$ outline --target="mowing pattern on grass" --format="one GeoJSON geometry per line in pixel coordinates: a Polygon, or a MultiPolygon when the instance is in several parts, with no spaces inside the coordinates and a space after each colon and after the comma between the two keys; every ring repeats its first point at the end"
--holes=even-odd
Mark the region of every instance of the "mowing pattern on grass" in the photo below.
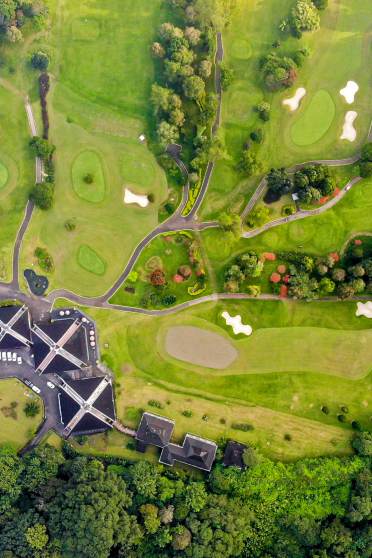
{"type": "Polygon", "coordinates": [[[335,115],[335,104],[329,92],[325,90],[318,90],[312,98],[309,105],[305,108],[305,112],[301,114],[299,118],[293,125],[291,129],[291,138],[296,145],[303,146],[311,145],[321,139],[328,130],[331,125],[335,115]]]}
{"type": "Polygon", "coordinates": [[[80,266],[84,269],[96,275],[104,275],[106,269],[106,265],[104,261],[100,257],[92,248],[87,245],[81,245],[79,249],[77,258],[80,266]]]}
{"type": "Polygon", "coordinates": [[[104,199],[105,193],[105,180],[102,165],[99,156],[93,151],[87,150],[80,153],[76,158],[72,166],[72,181],[74,190],[79,197],[84,200],[89,202],[96,203],[100,202],[104,199]]]}
{"type": "Polygon", "coordinates": [[[0,189],[2,189],[7,183],[9,175],[7,167],[2,163],[0,161],[0,189]]]}

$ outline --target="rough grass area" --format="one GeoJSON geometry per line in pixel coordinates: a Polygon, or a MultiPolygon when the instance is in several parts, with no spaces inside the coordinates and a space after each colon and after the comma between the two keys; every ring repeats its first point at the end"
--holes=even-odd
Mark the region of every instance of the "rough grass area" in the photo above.
{"type": "Polygon", "coordinates": [[[42,409],[42,402],[36,395],[17,380],[10,379],[4,380],[0,380],[0,445],[3,443],[11,443],[19,449],[25,445],[33,435],[38,427],[41,420],[41,412],[34,418],[26,417],[23,411],[23,407],[30,399],[30,397],[35,398],[39,401],[42,409]],[[10,412],[12,401],[17,403],[13,410],[13,413],[10,412]]]}
{"type": "Polygon", "coordinates": [[[97,203],[103,201],[105,194],[105,178],[101,162],[99,156],[93,151],[84,151],[77,156],[72,166],[72,181],[74,190],[79,197],[84,200],[90,202],[97,203]]]}
{"type": "Polygon", "coordinates": [[[90,246],[86,245],[82,245],[79,249],[78,254],[78,262],[81,267],[87,271],[100,276],[104,275],[106,269],[106,265],[104,261],[100,257],[90,246]]]}
{"type": "Polygon", "coordinates": [[[51,73],[56,76],[48,98],[51,124],[50,137],[56,147],[56,175],[55,204],[50,212],[35,212],[23,244],[22,257],[22,269],[29,266],[35,246],[42,244],[51,254],[55,263],[55,271],[49,289],[64,288],[86,296],[97,296],[107,291],[119,276],[135,247],[158,223],[158,211],[168,194],[166,177],[147,145],[139,141],[139,134],[146,132],[150,88],[154,78],[154,68],[149,49],[156,29],[161,20],[162,0],[139,0],[134,3],[130,0],[109,0],[99,3],[99,14],[96,3],[65,0],[62,9],[57,9],[54,2],[51,6],[52,27],[50,31],[50,47],[53,51],[51,73]],[[107,265],[104,276],[94,274],[80,266],[77,257],[80,245],[89,245],[107,265]],[[153,194],[154,200],[144,212],[134,205],[126,205],[123,201],[123,185],[139,193],[153,194]],[[90,184],[80,182],[86,173],[94,174],[94,182],[90,184]],[[74,231],[67,231],[64,224],[72,218],[77,225],[74,231]],[[104,197],[102,172],[105,179],[104,197]],[[88,204],[86,200],[100,202],[88,204]]]}
{"type": "MultiPolygon", "coordinates": [[[[291,334],[303,329],[320,327],[326,336],[339,332],[343,334],[359,332],[363,335],[369,332],[372,325],[367,318],[355,318],[355,303],[312,303],[253,301],[226,302],[215,304],[209,303],[166,317],[156,318],[102,310],[89,310],[90,314],[97,319],[101,345],[109,344],[103,352],[103,360],[114,370],[117,380],[116,392],[118,415],[124,422],[133,426],[138,424],[141,409],[155,409],[147,402],[155,398],[163,406],[155,412],[176,418],[176,440],[188,431],[216,439],[221,435],[256,443],[265,454],[278,458],[291,459],[306,455],[343,454],[350,452],[349,441],[352,435],[351,420],[359,420],[365,427],[369,426],[371,400],[370,393],[370,375],[360,379],[333,376],[315,367],[323,363],[325,338],[314,356],[314,372],[291,370],[269,373],[263,368],[252,375],[231,370],[218,371],[184,365],[165,356],[161,342],[161,332],[173,324],[190,324],[229,335],[233,343],[239,348],[245,344],[246,338],[234,336],[221,318],[222,311],[226,310],[232,315],[241,314],[243,321],[253,326],[254,334],[277,329],[282,330],[281,345],[275,345],[276,356],[286,355],[290,360],[289,348],[292,343],[291,334]],[[231,428],[232,422],[246,422],[255,428],[249,432],[237,431],[231,428]],[[341,424],[336,416],[341,413],[341,406],[347,406],[346,422],[341,424]],[[329,406],[329,415],[321,411],[322,405],[329,406]],[[186,410],[191,410],[191,418],[181,414],[186,410]],[[291,434],[292,441],[284,440],[284,434],[291,434]]],[[[105,444],[97,441],[97,451],[121,452],[117,439],[111,443],[109,437],[105,444]]],[[[305,336],[301,340],[304,359],[309,347],[309,338],[305,336]]],[[[263,353],[270,352],[271,342],[260,348],[263,353]]],[[[365,344],[363,351],[370,351],[365,344]]]]}
{"type": "MultiPolygon", "coordinates": [[[[295,121],[291,129],[291,137],[293,142],[299,146],[305,146],[310,145],[320,140],[327,131],[331,125],[335,115],[335,105],[331,96],[327,90],[319,90],[313,96],[307,106],[302,107],[302,116],[295,121]]],[[[304,105],[308,99],[305,98],[304,105]]]]}
{"type": "Polygon", "coordinates": [[[6,184],[8,180],[9,175],[7,167],[4,164],[0,162],[0,189],[2,189],[6,184]]]}

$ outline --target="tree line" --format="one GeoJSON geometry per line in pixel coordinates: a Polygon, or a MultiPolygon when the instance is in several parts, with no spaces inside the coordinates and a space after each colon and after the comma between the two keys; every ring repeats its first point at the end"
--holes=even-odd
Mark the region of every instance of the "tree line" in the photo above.
{"type": "Polygon", "coordinates": [[[41,446],[21,459],[10,446],[0,447],[0,557],[5,558],[165,558],[183,556],[193,558],[366,558],[370,556],[371,528],[371,469],[372,438],[370,433],[362,432],[353,441],[357,455],[346,457],[305,458],[292,463],[274,462],[252,450],[246,462],[249,466],[243,471],[235,467],[225,468],[218,462],[209,477],[202,478],[180,468],[167,468],[144,461],[130,463],[118,458],[100,458],[79,455],[71,446],[65,443],[62,452],[48,445],[41,446]]]}

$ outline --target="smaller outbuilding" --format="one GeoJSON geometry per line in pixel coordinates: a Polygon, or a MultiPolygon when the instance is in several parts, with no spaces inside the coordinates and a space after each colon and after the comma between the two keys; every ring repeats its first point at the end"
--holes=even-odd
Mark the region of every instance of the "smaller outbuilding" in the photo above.
{"type": "Polygon", "coordinates": [[[186,464],[204,471],[209,472],[211,469],[216,456],[217,446],[215,442],[189,434],[186,435],[182,446],[170,443],[162,451],[159,462],[173,467],[175,461],[186,464]]]}
{"type": "Polygon", "coordinates": [[[228,467],[231,466],[239,467],[241,470],[246,468],[243,458],[244,451],[247,449],[247,445],[234,441],[229,441],[226,446],[225,452],[224,454],[223,465],[228,467]]]}
{"type": "Polygon", "coordinates": [[[175,425],[174,421],[148,412],[143,413],[136,437],[138,451],[145,452],[148,445],[153,445],[160,448],[164,448],[170,441],[175,425]]]}

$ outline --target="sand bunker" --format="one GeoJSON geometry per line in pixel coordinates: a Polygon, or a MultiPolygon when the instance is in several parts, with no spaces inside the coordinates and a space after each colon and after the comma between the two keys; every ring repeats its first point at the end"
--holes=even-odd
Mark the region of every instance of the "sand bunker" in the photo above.
{"type": "Polygon", "coordinates": [[[232,316],[231,317],[229,313],[225,311],[222,314],[222,316],[225,320],[227,325],[232,326],[234,334],[236,334],[237,335],[241,333],[245,335],[250,336],[252,333],[252,328],[250,325],[246,325],[242,324],[242,319],[240,315],[232,316]]]}
{"type": "Polygon", "coordinates": [[[357,83],[353,81],[348,81],[345,87],[339,91],[342,97],[343,96],[348,104],[352,104],[354,101],[355,96],[359,89],[359,87],[357,83]]]}
{"type": "Polygon", "coordinates": [[[368,318],[372,318],[372,302],[370,301],[369,301],[365,303],[359,302],[357,304],[357,308],[356,315],[357,317],[362,316],[364,316],[368,318]]]}
{"type": "Polygon", "coordinates": [[[127,188],[125,188],[124,201],[124,203],[129,204],[133,204],[133,203],[137,204],[141,207],[143,207],[143,208],[148,206],[149,202],[147,195],[139,195],[135,194],[132,192],[127,188]]]}
{"type": "Polygon", "coordinates": [[[302,88],[298,88],[294,96],[283,100],[283,105],[288,105],[291,111],[295,111],[298,107],[302,98],[306,95],[306,89],[301,87],[302,88]]]}
{"type": "Polygon", "coordinates": [[[229,366],[237,357],[238,353],[231,343],[219,334],[193,326],[175,326],[168,329],[165,340],[165,349],[174,358],[196,365],[217,369],[223,369],[229,366]]]}
{"type": "Polygon", "coordinates": [[[345,116],[345,120],[344,122],[342,134],[339,139],[345,139],[351,142],[354,142],[357,136],[357,134],[356,130],[354,126],[354,120],[357,118],[358,114],[356,111],[348,111],[345,116]]]}

